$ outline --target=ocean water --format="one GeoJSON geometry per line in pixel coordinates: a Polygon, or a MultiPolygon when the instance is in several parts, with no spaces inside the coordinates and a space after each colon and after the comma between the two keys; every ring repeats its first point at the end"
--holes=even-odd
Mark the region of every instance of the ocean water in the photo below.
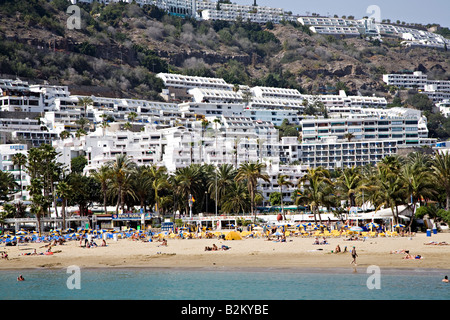
{"type": "Polygon", "coordinates": [[[54,270],[35,269],[19,270],[0,270],[0,300],[139,300],[143,299],[148,300],[342,300],[446,300],[450,299],[450,283],[443,283],[441,280],[448,270],[380,270],[378,280],[374,280],[374,275],[365,268],[324,270],[314,269],[303,270],[277,269],[231,270],[215,270],[203,269],[193,270],[173,269],[126,268],[122,269],[81,269],[75,282],[73,273],[68,273],[66,269],[54,270]],[[24,275],[25,281],[20,282],[16,280],[19,274],[24,275]],[[73,288],[73,284],[79,284],[79,288],[73,288]]]}

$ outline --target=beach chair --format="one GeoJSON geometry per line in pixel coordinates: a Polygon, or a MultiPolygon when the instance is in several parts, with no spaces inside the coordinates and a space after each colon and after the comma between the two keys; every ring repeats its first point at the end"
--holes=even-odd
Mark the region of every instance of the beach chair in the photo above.
{"type": "Polygon", "coordinates": [[[386,234],[384,233],[380,233],[379,232],[378,237],[386,237],[386,234]]]}

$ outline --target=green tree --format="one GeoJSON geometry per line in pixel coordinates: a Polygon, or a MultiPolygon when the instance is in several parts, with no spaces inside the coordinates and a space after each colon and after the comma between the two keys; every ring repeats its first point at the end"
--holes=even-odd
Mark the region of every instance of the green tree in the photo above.
{"type": "Polygon", "coordinates": [[[259,179],[268,182],[270,181],[268,175],[263,173],[262,171],[265,167],[265,165],[259,162],[255,163],[248,163],[248,162],[240,165],[237,172],[235,179],[238,182],[242,181],[246,181],[250,196],[250,202],[251,214],[254,215],[254,220],[256,223],[255,199],[256,192],[259,179]]]}
{"type": "Polygon", "coordinates": [[[111,181],[111,172],[110,167],[106,165],[102,165],[101,167],[95,170],[91,170],[90,174],[100,185],[103,198],[103,202],[104,212],[106,214],[108,213],[107,208],[107,202],[108,188],[111,181]]]}
{"type": "Polygon", "coordinates": [[[127,155],[123,154],[119,154],[114,161],[110,161],[106,164],[111,168],[111,190],[113,195],[117,196],[116,211],[117,215],[120,206],[124,212],[124,201],[126,193],[134,196],[133,192],[130,188],[132,174],[136,167],[136,165],[127,155]]]}
{"type": "Polygon", "coordinates": [[[281,201],[281,208],[284,219],[286,219],[284,210],[283,195],[283,187],[288,186],[293,186],[293,183],[288,180],[288,176],[286,175],[281,175],[279,174],[277,178],[277,183],[280,189],[281,201]]]}
{"type": "Polygon", "coordinates": [[[208,192],[211,196],[214,201],[216,201],[218,205],[222,206],[224,202],[224,198],[230,187],[233,185],[236,174],[237,173],[233,165],[229,164],[223,164],[217,168],[215,172],[209,176],[208,182],[207,187],[208,185],[208,192]],[[217,193],[217,199],[215,198],[217,193]]]}
{"type": "Polygon", "coordinates": [[[56,192],[57,196],[61,199],[61,215],[63,218],[63,227],[66,228],[66,208],[68,199],[73,195],[73,191],[70,185],[65,181],[60,181],[56,187],[56,192]]]}
{"type": "Polygon", "coordinates": [[[281,193],[279,192],[272,192],[269,197],[269,201],[271,205],[272,206],[276,206],[281,205],[281,193]]]}
{"type": "Polygon", "coordinates": [[[0,171],[0,201],[7,202],[11,200],[10,198],[12,194],[16,193],[19,186],[15,180],[13,175],[9,172],[5,171],[0,171]]]}
{"type": "Polygon", "coordinates": [[[352,167],[348,168],[343,169],[337,179],[336,184],[337,188],[345,195],[348,202],[348,207],[356,206],[356,199],[355,201],[356,196],[355,196],[358,191],[362,178],[359,167],[352,167]]]}
{"type": "Polygon", "coordinates": [[[243,183],[238,182],[234,180],[231,185],[228,187],[226,192],[222,199],[221,204],[222,202],[221,208],[223,212],[228,214],[231,213],[244,213],[249,211],[250,207],[250,197],[247,186],[243,183]]]}
{"type": "Polygon", "coordinates": [[[172,179],[172,185],[176,194],[178,198],[180,207],[183,208],[183,206],[188,214],[189,210],[189,205],[190,197],[193,196],[194,200],[198,200],[202,196],[201,191],[201,183],[202,185],[200,166],[194,164],[183,168],[179,168],[175,171],[174,176],[172,179]]]}
{"type": "Polygon", "coordinates": [[[302,177],[299,182],[299,187],[302,192],[301,194],[297,196],[295,203],[297,205],[302,204],[306,204],[310,206],[314,216],[315,223],[317,223],[317,215],[319,218],[320,223],[322,223],[321,216],[319,211],[319,207],[327,203],[326,197],[330,192],[330,188],[333,184],[330,178],[330,172],[322,167],[316,168],[309,168],[307,174],[302,177]]]}
{"type": "Polygon", "coordinates": [[[94,102],[92,98],[88,97],[81,97],[79,98],[78,99],[78,106],[84,107],[83,108],[83,112],[84,118],[86,118],[87,112],[87,108],[88,106],[92,106],[94,102]]]}
{"type": "Polygon", "coordinates": [[[21,153],[17,153],[12,156],[12,158],[13,164],[18,166],[19,170],[20,191],[21,197],[22,199],[23,197],[23,191],[22,174],[22,170],[24,166],[25,166],[27,162],[27,158],[26,154],[21,153]]]}
{"type": "Polygon", "coordinates": [[[449,211],[450,209],[450,155],[448,152],[442,153],[437,151],[434,155],[431,166],[432,172],[436,182],[436,184],[441,186],[445,189],[446,195],[446,210],[449,211]]]}
{"type": "Polygon", "coordinates": [[[71,171],[75,173],[82,173],[85,167],[88,163],[88,162],[85,156],[78,156],[71,159],[71,171]]]}

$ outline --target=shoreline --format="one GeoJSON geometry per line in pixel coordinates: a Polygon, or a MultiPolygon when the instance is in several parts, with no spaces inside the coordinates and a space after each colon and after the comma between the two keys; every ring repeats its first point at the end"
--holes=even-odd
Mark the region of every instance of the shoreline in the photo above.
{"type": "Polygon", "coordinates": [[[368,266],[375,265],[385,272],[436,272],[450,272],[450,245],[438,246],[424,244],[430,241],[450,243],[450,233],[440,233],[431,237],[419,233],[410,240],[406,237],[386,238],[369,238],[364,241],[345,241],[341,238],[328,238],[329,245],[313,245],[314,238],[288,237],[285,243],[270,241],[263,239],[223,240],[215,239],[168,239],[168,247],[160,246],[160,242],[145,242],[122,239],[116,242],[110,240],[107,247],[87,248],[79,248],[79,242],[73,241],[52,248],[54,254],[50,256],[42,255],[33,256],[25,255],[34,249],[38,252],[44,251],[44,243],[33,243],[11,247],[0,247],[0,251],[8,251],[9,260],[0,259],[0,270],[22,270],[31,269],[38,270],[66,268],[74,264],[83,269],[98,269],[143,268],[181,270],[225,271],[248,270],[252,272],[276,271],[303,272],[310,270],[331,270],[340,271],[353,270],[352,259],[349,252],[354,245],[358,254],[356,270],[365,273],[368,266]],[[421,255],[424,259],[416,260],[403,259],[404,255],[390,252],[403,249],[409,250],[412,255],[421,255]],[[213,244],[230,246],[230,250],[204,251],[205,247],[213,244]],[[347,245],[347,253],[330,253],[337,245],[343,249],[347,245]]]}
{"type": "MultiPolygon", "coordinates": [[[[366,267],[362,266],[350,267],[346,268],[342,267],[293,267],[289,268],[275,267],[254,267],[250,268],[232,267],[219,267],[215,268],[209,267],[163,267],[141,266],[122,266],[118,267],[83,267],[82,270],[89,271],[104,271],[108,270],[121,271],[140,271],[169,272],[216,272],[259,273],[272,273],[309,274],[346,274],[355,273],[366,274],[366,267]]],[[[450,269],[424,268],[386,268],[380,267],[381,274],[396,275],[410,275],[435,274],[440,276],[444,274],[450,274],[450,269]]],[[[66,267],[34,268],[29,267],[27,268],[2,268],[1,271],[11,272],[16,271],[32,271],[41,272],[52,270],[64,270],[66,267]]]]}

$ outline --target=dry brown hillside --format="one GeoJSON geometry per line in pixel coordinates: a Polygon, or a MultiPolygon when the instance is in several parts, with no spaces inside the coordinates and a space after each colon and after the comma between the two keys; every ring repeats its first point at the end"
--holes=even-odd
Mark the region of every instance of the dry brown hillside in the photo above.
{"type": "Polygon", "coordinates": [[[272,28],[246,23],[200,22],[170,17],[154,8],[125,4],[104,6],[97,4],[82,6],[82,30],[69,30],[65,27],[68,16],[64,9],[68,3],[64,0],[54,1],[35,0],[31,1],[4,1],[0,6],[0,72],[2,77],[15,77],[70,85],[72,92],[78,93],[147,98],[156,98],[161,86],[153,74],[163,71],[179,72],[187,74],[223,77],[229,82],[256,85],[294,87],[310,93],[331,92],[345,88],[349,93],[378,94],[387,94],[387,89],[381,80],[383,73],[405,70],[423,70],[430,78],[450,79],[450,52],[426,48],[406,49],[400,45],[398,39],[386,39],[381,43],[358,38],[346,39],[310,34],[302,26],[286,25],[277,25],[272,28]]]}

